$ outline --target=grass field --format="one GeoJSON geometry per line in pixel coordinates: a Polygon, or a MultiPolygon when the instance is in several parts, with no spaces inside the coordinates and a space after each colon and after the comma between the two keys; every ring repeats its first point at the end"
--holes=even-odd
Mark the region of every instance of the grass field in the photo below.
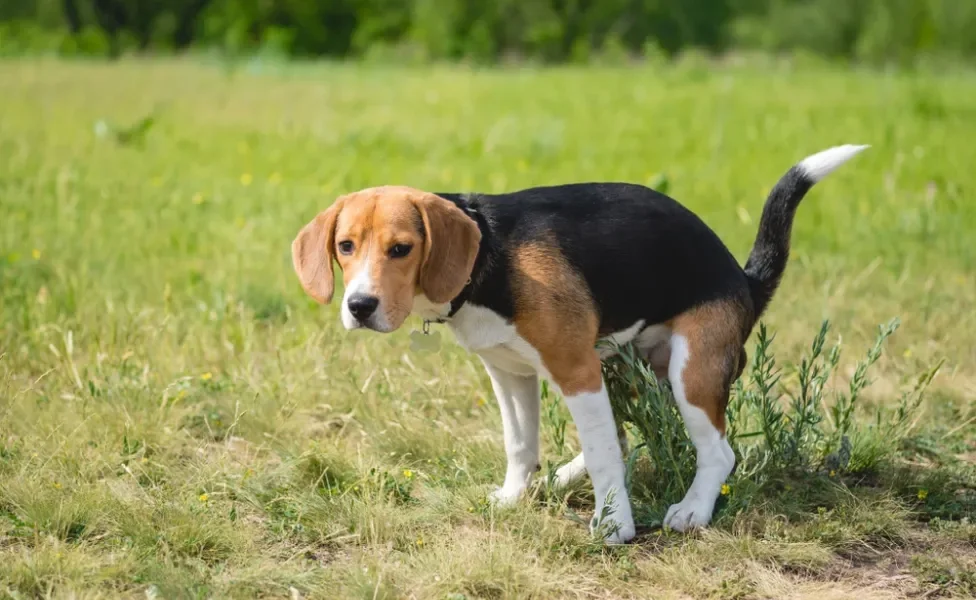
{"type": "MultiPolygon", "coordinates": [[[[245,65],[233,71],[216,64],[128,61],[115,64],[0,61],[0,596],[9,597],[633,598],[881,598],[976,595],[976,310],[976,75],[888,74],[766,64],[528,70],[407,69],[325,65],[245,65]],[[449,342],[432,354],[410,352],[409,326],[390,336],[341,330],[336,306],[320,307],[303,294],[290,265],[290,242],[299,228],[340,194],[376,184],[402,183],[432,190],[500,191],[569,181],[618,180],[657,185],[699,213],[744,261],[769,187],[799,158],[842,142],[874,146],[814,189],[798,212],[791,265],[765,319],[779,365],[797,364],[826,317],[844,348],[832,389],[845,390],[881,324],[898,317],[902,326],[888,341],[854,418],[869,431],[876,411],[892,405],[920,372],[946,361],[900,438],[884,447],[873,467],[841,476],[817,470],[758,489],[738,473],[711,529],[688,536],[660,530],[658,510],[648,503],[636,544],[609,550],[594,542],[574,514],[593,510],[587,483],[562,498],[541,491],[514,509],[496,512],[484,499],[505,474],[500,420],[481,364],[449,342]]],[[[561,442],[565,411],[552,399],[545,407],[544,459],[556,466],[577,449],[571,426],[561,442]]],[[[668,485],[666,470],[639,485],[650,495],[668,485]]],[[[797,377],[786,365],[783,386],[797,377]]]]}

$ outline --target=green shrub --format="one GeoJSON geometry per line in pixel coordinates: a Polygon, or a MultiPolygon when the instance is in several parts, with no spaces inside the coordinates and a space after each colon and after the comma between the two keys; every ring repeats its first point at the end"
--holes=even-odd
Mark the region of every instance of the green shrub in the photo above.
{"type": "MultiPolygon", "coordinates": [[[[870,382],[869,373],[881,356],[885,340],[898,328],[897,320],[880,327],[875,343],[858,363],[846,389],[833,389],[830,382],[837,372],[841,353],[841,342],[828,346],[829,322],[824,321],[805,356],[796,364],[779,365],[771,351],[774,336],[760,323],[751,366],[735,384],[728,408],[727,434],[737,457],[737,467],[725,490],[736,490],[735,506],[745,506],[765,488],[791,482],[796,486],[809,485],[811,478],[853,483],[876,472],[895,457],[901,443],[909,436],[926,389],[939,370],[941,363],[917,376],[915,383],[894,402],[870,408],[862,404],[863,392],[870,382]]],[[[635,500],[659,519],[670,504],[679,501],[695,476],[695,453],[667,382],[660,382],[631,345],[620,347],[618,354],[604,363],[604,373],[615,414],[636,440],[627,459],[635,500]],[[646,467],[639,477],[633,474],[636,465],[646,456],[646,467]]]]}

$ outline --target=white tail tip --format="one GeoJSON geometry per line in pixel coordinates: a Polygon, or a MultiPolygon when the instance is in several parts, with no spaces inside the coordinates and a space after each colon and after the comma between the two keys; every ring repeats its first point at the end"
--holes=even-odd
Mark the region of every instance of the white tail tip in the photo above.
{"type": "Polygon", "coordinates": [[[852,145],[848,144],[831,148],[810,156],[802,160],[797,166],[804,174],[815,183],[819,181],[857,154],[869,147],[868,145],[852,145]]]}

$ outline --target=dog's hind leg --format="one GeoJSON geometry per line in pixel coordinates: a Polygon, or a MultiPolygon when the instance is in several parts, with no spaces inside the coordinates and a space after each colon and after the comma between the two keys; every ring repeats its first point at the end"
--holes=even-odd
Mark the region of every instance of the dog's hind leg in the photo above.
{"type": "Polygon", "coordinates": [[[663,522],[674,530],[683,531],[708,524],[722,487],[735,466],[735,456],[726,436],[725,412],[733,379],[737,375],[742,347],[740,312],[734,305],[714,303],[699,307],[681,315],[674,320],[671,342],[671,357],[668,373],[675,399],[697,453],[697,470],[693,481],[682,501],[670,507],[663,522]]]}
{"type": "Polygon", "coordinates": [[[600,531],[608,543],[625,543],[635,536],[635,527],[626,483],[625,468],[615,422],[606,386],[601,377],[599,361],[594,350],[592,357],[583,359],[571,368],[571,372],[553,369],[553,380],[560,388],[578,431],[584,457],[585,468],[593,484],[595,499],[595,511],[590,530],[600,531]]]}
{"type": "MultiPolygon", "coordinates": [[[[584,459],[583,453],[581,452],[569,462],[560,467],[556,470],[554,486],[557,490],[573,484],[581,479],[587,474],[584,459]]],[[[626,433],[622,427],[618,426],[617,433],[623,456],[626,457],[629,451],[626,433]]]]}

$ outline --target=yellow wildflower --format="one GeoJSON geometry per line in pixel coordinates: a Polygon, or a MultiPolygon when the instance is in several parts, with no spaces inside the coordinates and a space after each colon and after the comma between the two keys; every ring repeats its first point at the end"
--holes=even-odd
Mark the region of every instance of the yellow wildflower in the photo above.
{"type": "Polygon", "coordinates": [[[204,493],[199,496],[199,501],[204,503],[208,502],[210,496],[206,493],[204,493]]]}
{"type": "Polygon", "coordinates": [[[721,495],[725,496],[729,495],[731,491],[731,487],[727,484],[723,484],[721,488],[721,495]]]}
{"type": "Polygon", "coordinates": [[[836,471],[831,469],[828,475],[832,478],[836,476],[836,471]]]}
{"type": "Polygon", "coordinates": [[[405,478],[410,479],[412,478],[414,474],[413,474],[412,470],[407,469],[403,471],[403,474],[405,478]]]}
{"type": "Polygon", "coordinates": [[[56,489],[62,489],[62,484],[59,482],[55,481],[52,486],[56,489]]]}
{"type": "Polygon", "coordinates": [[[424,541],[422,537],[421,537],[416,540],[416,544],[418,547],[422,547],[424,545],[424,541]]]}
{"type": "Polygon", "coordinates": [[[924,489],[920,489],[917,494],[918,499],[923,501],[927,498],[928,494],[928,491],[924,489]]]}
{"type": "Polygon", "coordinates": [[[199,377],[204,381],[208,381],[212,379],[212,373],[210,372],[205,372],[199,377]]]}

